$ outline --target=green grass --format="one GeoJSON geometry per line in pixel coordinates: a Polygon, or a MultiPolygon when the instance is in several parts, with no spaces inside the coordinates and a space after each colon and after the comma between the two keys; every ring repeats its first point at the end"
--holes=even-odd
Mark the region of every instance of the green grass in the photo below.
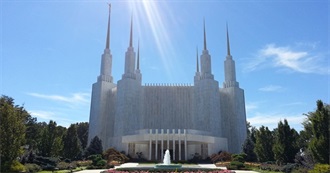
{"type": "Polygon", "coordinates": [[[272,171],[262,170],[258,168],[252,168],[252,170],[260,173],[282,173],[280,172],[272,171]]]}
{"type": "MultiPolygon", "coordinates": [[[[69,170],[60,170],[56,171],[52,172],[54,171],[40,171],[36,173],[70,173],[72,171],[69,170]]],[[[86,169],[86,167],[78,167],[75,169],[73,169],[72,172],[80,171],[86,169]]]]}

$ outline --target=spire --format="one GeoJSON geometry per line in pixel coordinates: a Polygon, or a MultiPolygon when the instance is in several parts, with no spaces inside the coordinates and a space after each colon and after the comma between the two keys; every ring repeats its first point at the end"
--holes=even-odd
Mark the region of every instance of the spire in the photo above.
{"type": "Polygon", "coordinates": [[[132,38],[133,32],[132,34],[133,24],[133,19],[132,21],[133,16],[131,16],[131,22],[130,35],[130,40],[129,47],[132,47],[132,38]]]}
{"type": "Polygon", "coordinates": [[[137,70],[141,70],[139,68],[139,58],[140,60],[139,55],[139,40],[138,42],[138,46],[137,59],[137,70]]]}
{"type": "Polygon", "coordinates": [[[197,64],[196,62],[197,66],[197,72],[199,72],[199,63],[198,59],[199,61],[198,56],[198,47],[196,47],[196,56],[197,64]]]}
{"type": "Polygon", "coordinates": [[[232,55],[230,53],[230,49],[229,38],[228,27],[228,23],[226,23],[227,39],[227,55],[232,55]]]}
{"type": "Polygon", "coordinates": [[[206,37],[205,24],[205,18],[203,19],[204,29],[204,50],[207,50],[206,41],[206,37]]]}
{"type": "Polygon", "coordinates": [[[111,9],[111,5],[109,2],[108,6],[109,4],[109,10],[108,25],[107,33],[106,44],[106,49],[109,49],[110,45],[110,17],[111,9]]]}

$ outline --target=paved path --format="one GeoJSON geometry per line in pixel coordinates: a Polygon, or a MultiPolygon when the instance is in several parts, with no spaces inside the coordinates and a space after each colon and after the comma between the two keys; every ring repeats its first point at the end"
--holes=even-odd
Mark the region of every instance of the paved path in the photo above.
{"type": "Polygon", "coordinates": [[[99,172],[106,170],[104,169],[97,169],[93,170],[87,170],[79,171],[76,173],[101,173],[99,172]]]}
{"type": "MultiPolygon", "coordinates": [[[[224,167],[217,167],[213,164],[199,164],[197,165],[196,166],[196,167],[209,168],[214,168],[227,169],[224,167]]],[[[131,167],[138,167],[139,165],[139,163],[126,163],[119,166],[114,167],[116,168],[120,168],[131,167]]],[[[99,173],[104,170],[106,169],[99,169],[97,170],[85,170],[77,172],[78,173],[99,173]]],[[[236,173],[259,173],[255,171],[247,171],[239,170],[235,170],[236,173]]],[[[148,166],[153,167],[155,166],[152,164],[147,164],[142,166],[150,167],[148,166]]]]}

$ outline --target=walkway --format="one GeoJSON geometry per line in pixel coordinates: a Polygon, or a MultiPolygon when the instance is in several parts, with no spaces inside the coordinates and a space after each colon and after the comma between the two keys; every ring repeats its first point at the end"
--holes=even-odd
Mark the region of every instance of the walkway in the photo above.
{"type": "MultiPolygon", "coordinates": [[[[126,163],[119,166],[114,167],[116,168],[120,168],[133,167],[139,167],[139,163],[126,163]]],[[[212,169],[216,168],[227,169],[224,167],[217,167],[213,164],[199,164],[197,165],[196,166],[196,167],[209,168],[214,168],[212,169]]],[[[99,173],[105,169],[99,169],[97,170],[85,170],[77,172],[78,173],[99,173]]],[[[235,170],[236,173],[259,173],[255,171],[247,171],[239,170],[235,170]]],[[[154,165],[152,164],[143,164],[143,167],[154,167],[154,165]]]]}

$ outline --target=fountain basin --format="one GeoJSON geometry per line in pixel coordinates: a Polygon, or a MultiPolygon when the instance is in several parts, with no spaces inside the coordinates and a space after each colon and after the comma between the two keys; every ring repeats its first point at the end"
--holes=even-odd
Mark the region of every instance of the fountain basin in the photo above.
{"type": "Polygon", "coordinates": [[[154,168],[163,169],[175,169],[180,168],[183,166],[180,164],[156,164],[154,168]]]}

